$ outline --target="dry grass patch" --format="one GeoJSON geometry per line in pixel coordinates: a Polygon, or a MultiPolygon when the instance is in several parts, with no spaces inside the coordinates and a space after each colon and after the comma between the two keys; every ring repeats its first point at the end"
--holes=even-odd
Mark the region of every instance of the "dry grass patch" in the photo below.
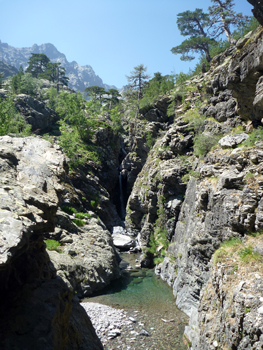
{"type": "Polygon", "coordinates": [[[242,239],[235,237],[222,243],[219,248],[214,254],[213,259],[215,266],[218,263],[223,263],[228,265],[232,267],[230,273],[241,272],[242,269],[244,274],[248,268],[251,273],[252,269],[254,271],[263,272],[263,256],[254,248],[261,245],[263,251],[263,234],[255,233],[247,238],[245,243],[240,240],[242,239]]]}

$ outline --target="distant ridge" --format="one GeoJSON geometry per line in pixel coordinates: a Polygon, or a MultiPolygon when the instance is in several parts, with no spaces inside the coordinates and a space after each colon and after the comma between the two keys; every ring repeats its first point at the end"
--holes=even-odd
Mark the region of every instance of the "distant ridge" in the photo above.
{"type": "Polygon", "coordinates": [[[31,47],[25,48],[17,48],[13,47],[6,43],[2,43],[0,39],[0,61],[3,61],[13,66],[18,70],[21,64],[24,69],[26,69],[28,60],[32,53],[42,53],[49,57],[52,62],[61,62],[61,65],[66,68],[66,74],[69,78],[69,87],[75,90],[80,90],[78,91],[84,92],[85,88],[89,86],[98,86],[103,87],[107,90],[111,88],[116,88],[115,86],[111,85],[104,84],[102,80],[94,71],[90,65],[80,66],[76,61],[68,62],[65,55],[57,50],[57,49],[53,44],[49,43],[44,44],[40,45],[35,44],[31,47]]]}

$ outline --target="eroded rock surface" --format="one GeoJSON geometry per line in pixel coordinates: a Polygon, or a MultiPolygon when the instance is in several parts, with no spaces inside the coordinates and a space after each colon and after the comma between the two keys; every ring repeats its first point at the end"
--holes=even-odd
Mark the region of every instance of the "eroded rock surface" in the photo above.
{"type": "Polygon", "coordinates": [[[48,256],[43,239],[43,233],[54,230],[55,224],[55,216],[59,203],[59,194],[62,190],[61,180],[65,175],[65,158],[58,146],[53,146],[48,142],[39,138],[30,137],[24,138],[12,138],[8,136],[0,137],[0,170],[1,174],[0,187],[1,196],[0,207],[0,275],[1,283],[0,287],[1,303],[0,326],[0,347],[7,350],[16,348],[41,349],[78,349],[82,347],[88,349],[102,349],[102,346],[95,333],[90,321],[85,312],[74,298],[72,292],[57,274],[48,256]]]}
{"type": "Polygon", "coordinates": [[[52,262],[53,262],[58,274],[68,285],[72,290],[76,291],[78,296],[82,297],[90,295],[95,291],[103,289],[106,286],[114,279],[118,278],[120,274],[117,258],[111,235],[103,223],[91,212],[90,218],[86,220],[84,226],[79,227],[72,222],[68,215],[59,211],[60,218],[59,222],[59,230],[56,230],[56,239],[62,244],[60,252],[50,250],[48,253],[52,262]]]}
{"type": "Polygon", "coordinates": [[[250,232],[261,232],[263,222],[262,217],[263,174],[262,161],[262,142],[260,136],[250,144],[246,141],[250,132],[262,124],[262,29],[258,28],[254,33],[250,33],[234,46],[212,60],[210,71],[195,77],[186,83],[184,104],[180,105],[176,102],[176,97],[171,97],[175,104],[174,113],[175,119],[153,146],[142,169],[137,178],[127,204],[126,226],[132,230],[140,232],[138,239],[147,257],[152,257],[145,248],[152,244],[153,234],[157,243],[156,254],[164,249],[160,232],[156,229],[161,224],[169,244],[163,262],[156,267],[156,271],[173,289],[177,305],[191,318],[186,333],[194,349],[260,349],[262,340],[261,335],[261,273],[257,281],[253,281],[253,268],[246,270],[251,272],[250,276],[237,276],[231,287],[224,288],[224,283],[228,278],[224,267],[216,268],[212,261],[213,255],[222,243],[234,237],[244,239],[250,232]],[[213,139],[214,150],[211,145],[206,152],[198,153],[202,146],[201,142],[208,143],[213,139]],[[240,290],[238,285],[243,277],[246,282],[240,290]],[[254,311],[250,314],[245,311],[245,307],[254,311]],[[257,320],[252,327],[252,317],[257,320]],[[198,145],[201,133],[203,138],[198,145]],[[212,294],[204,293],[209,289],[212,294]],[[253,293],[253,288],[258,291],[253,293]]]}

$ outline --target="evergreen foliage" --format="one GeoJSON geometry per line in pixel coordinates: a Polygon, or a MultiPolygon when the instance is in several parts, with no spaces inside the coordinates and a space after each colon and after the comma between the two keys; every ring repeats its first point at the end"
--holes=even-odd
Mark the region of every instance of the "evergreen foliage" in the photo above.
{"type": "MultiPolygon", "coordinates": [[[[131,98],[132,97],[137,95],[136,108],[136,112],[134,120],[134,128],[131,124],[130,131],[131,136],[136,136],[137,121],[137,117],[139,113],[139,102],[140,100],[143,96],[143,87],[146,82],[149,78],[150,76],[146,74],[147,66],[146,68],[143,64],[139,64],[141,65],[136,66],[129,76],[126,76],[127,79],[129,83],[130,90],[132,91],[136,90],[136,95],[130,94],[131,98]]],[[[133,138],[132,137],[131,140],[133,144],[133,138]]],[[[134,145],[132,144],[131,143],[131,147],[134,145]]]]}
{"type": "Polygon", "coordinates": [[[109,111],[109,104],[101,105],[104,96],[98,96],[100,92],[103,95],[105,91],[103,88],[93,87],[87,90],[93,94],[91,100],[87,101],[80,92],[75,93],[61,92],[57,95],[55,88],[50,88],[47,93],[49,107],[55,110],[60,117],[60,134],[58,137],[58,142],[66,153],[70,160],[70,166],[72,170],[79,166],[84,164],[88,161],[91,161],[98,165],[101,163],[101,151],[99,145],[94,144],[93,140],[93,136],[98,128],[103,127],[111,127],[116,133],[122,131],[121,118],[121,108],[119,103],[109,111]],[[107,116],[107,119],[101,115],[107,116]]]}
{"type": "Polygon", "coordinates": [[[244,26],[244,25],[248,18],[248,16],[245,16],[240,13],[237,13],[233,10],[234,4],[233,0],[210,0],[213,4],[209,9],[209,14],[212,22],[211,25],[211,30],[210,34],[213,38],[217,38],[224,33],[226,36],[229,43],[231,44],[235,43],[235,40],[230,29],[230,26],[244,26]]]}
{"type": "Polygon", "coordinates": [[[136,66],[129,76],[126,76],[127,79],[129,83],[129,87],[133,90],[137,90],[137,94],[138,100],[142,98],[143,96],[142,91],[143,87],[146,82],[150,77],[147,73],[146,75],[147,68],[143,64],[139,64],[141,65],[136,66]]]}
{"type": "Polygon", "coordinates": [[[66,71],[64,67],[61,67],[61,63],[60,62],[56,63],[51,63],[50,61],[47,65],[47,70],[45,74],[47,79],[54,83],[56,83],[56,82],[66,86],[68,85],[68,81],[69,79],[65,74],[66,71]]]}
{"type": "Polygon", "coordinates": [[[211,45],[214,43],[214,39],[208,36],[208,29],[211,24],[211,22],[208,14],[203,12],[203,10],[198,8],[193,11],[187,11],[177,14],[177,24],[178,28],[182,36],[189,36],[189,38],[184,41],[179,45],[171,49],[173,54],[181,54],[181,60],[192,60],[196,57],[192,55],[194,52],[201,53],[205,54],[207,61],[210,62],[211,61],[210,50],[211,45]]]}
{"type": "Polygon", "coordinates": [[[100,102],[101,105],[104,101],[106,97],[107,93],[103,87],[95,86],[90,86],[85,89],[85,91],[87,94],[87,96],[94,100],[96,100],[100,102]]]}
{"type": "Polygon", "coordinates": [[[1,136],[6,135],[12,133],[12,134],[29,135],[31,127],[31,126],[26,123],[24,117],[19,114],[14,104],[12,95],[8,95],[5,99],[0,97],[0,134],[1,136]]]}
{"type": "Polygon", "coordinates": [[[57,84],[65,85],[67,86],[69,78],[65,76],[65,68],[61,67],[61,63],[60,62],[56,63],[52,63],[48,57],[44,54],[36,54],[32,53],[30,58],[29,59],[28,63],[29,65],[26,70],[26,73],[30,73],[34,78],[45,79],[46,79],[54,83],[57,82],[57,84]]]}
{"type": "Polygon", "coordinates": [[[33,77],[38,78],[47,78],[46,74],[47,70],[48,62],[49,64],[50,60],[45,54],[38,54],[32,53],[30,58],[29,59],[28,63],[29,65],[26,70],[27,73],[31,73],[33,77]]]}
{"type": "Polygon", "coordinates": [[[194,151],[196,155],[200,157],[204,157],[212,148],[214,146],[217,144],[222,135],[220,135],[200,133],[201,134],[197,134],[194,139],[194,151]]]}
{"type": "Polygon", "coordinates": [[[166,93],[174,87],[175,81],[175,76],[173,75],[168,75],[164,76],[159,72],[155,73],[154,72],[154,77],[146,84],[144,85],[142,93],[143,97],[140,101],[139,106],[140,108],[144,108],[145,106],[149,106],[151,105],[158,100],[158,98],[166,93]]]}
{"type": "Polygon", "coordinates": [[[119,103],[121,96],[118,90],[114,89],[110,89],[107,91],[106,102],[107,106],[108,104],[109,110],[110,110],[119,103]]]}
{"type": "Polygon", "coordinates": [[[257,21],[251,17],[242,15],[241,13],[236,13],[233,9],[234,4],[232,0],[210,0],[214,4],[208,8],[209,13],[204,13],[203,10],[197,8],[195,11],[187,11],[177,14],[177,25],[182,36],[188,36],[188,38],[179,45],[171,49],[172,53],[177,54],[181,54],[181,60],[192,60],[195,58],[194,53],[201,54],[201,58],[199,63],[194,71],[194,75],[201,72],[201,65],[207,69],[208,69],[207,61],[209,63],[214,56],[222,52],[231,44],[235,43],[237,39],[245,34],[246,27],[251,27],[246,32],[255,28],[257,21]],[[225,33],[227,40],[223,40],[220,36],[225,33]],[[230,26],[238,28],[232,33],[230,26]]]}

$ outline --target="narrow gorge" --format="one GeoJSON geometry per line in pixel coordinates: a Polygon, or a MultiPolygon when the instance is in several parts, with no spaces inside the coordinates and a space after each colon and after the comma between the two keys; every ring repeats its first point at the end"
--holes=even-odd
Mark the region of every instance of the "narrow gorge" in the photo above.
{"type": "MultiPolygon", "coordinates": [[[[90,157],[73,170],[69,159],[59,141],[59,115],[48,104],[48,100],[21,94],[15,96],[15,107],[33,129],[30,136],[5,135],[0,137],[0,274],[1,278],[0,349],[35,349],[42,350],[112,349],[109,338],[106,347],[80,302],[107,297],[105,291],[124,279],[134,274],[128,282],[139,283],[146,279],[149,284],[147,298],[156,285],[169,300],[169,294],[163,286],[163,280],[172,290],[175,316],[169,313],[166,319],[161,314],[161,299],[153,329],[159,326],[162,333],[178,318],[177,331],[166,336],[176,341],[178,349],[206,350],[217,349],[228,350],[263,349],[263,73],[263,29],[259,26],[221,54],[214,57],[209,70],[175,86],[166,94],[140,109],[136,118],[128,104],[122,115],[122,131],[117,133],[108,117],[102,114],[91,140],[101,160],[90,157]]],[[[125,348],[137,350],[152,336],[137,329],[134,343],[125,344],[125,348]]],[[[7,87],[0,90],[0,97],[6,100],[8,93],[7,87]]],[[[129,316],[132,325],[137,314],[134,309],[129,316]]],[[[40,88],[44,91],[51,87],[45,80],[40,88]]],[[[121,306],[121,301],[115,300],[113,307],[121,306]]],[[[79,152],[74,155],[78,162],[82,156],[79,152]]],[[[151,303],[158,309],[158,300],[151,303]]],[[[71,90],[63,88],[69,94],[75,94],[71,90]]]]}

